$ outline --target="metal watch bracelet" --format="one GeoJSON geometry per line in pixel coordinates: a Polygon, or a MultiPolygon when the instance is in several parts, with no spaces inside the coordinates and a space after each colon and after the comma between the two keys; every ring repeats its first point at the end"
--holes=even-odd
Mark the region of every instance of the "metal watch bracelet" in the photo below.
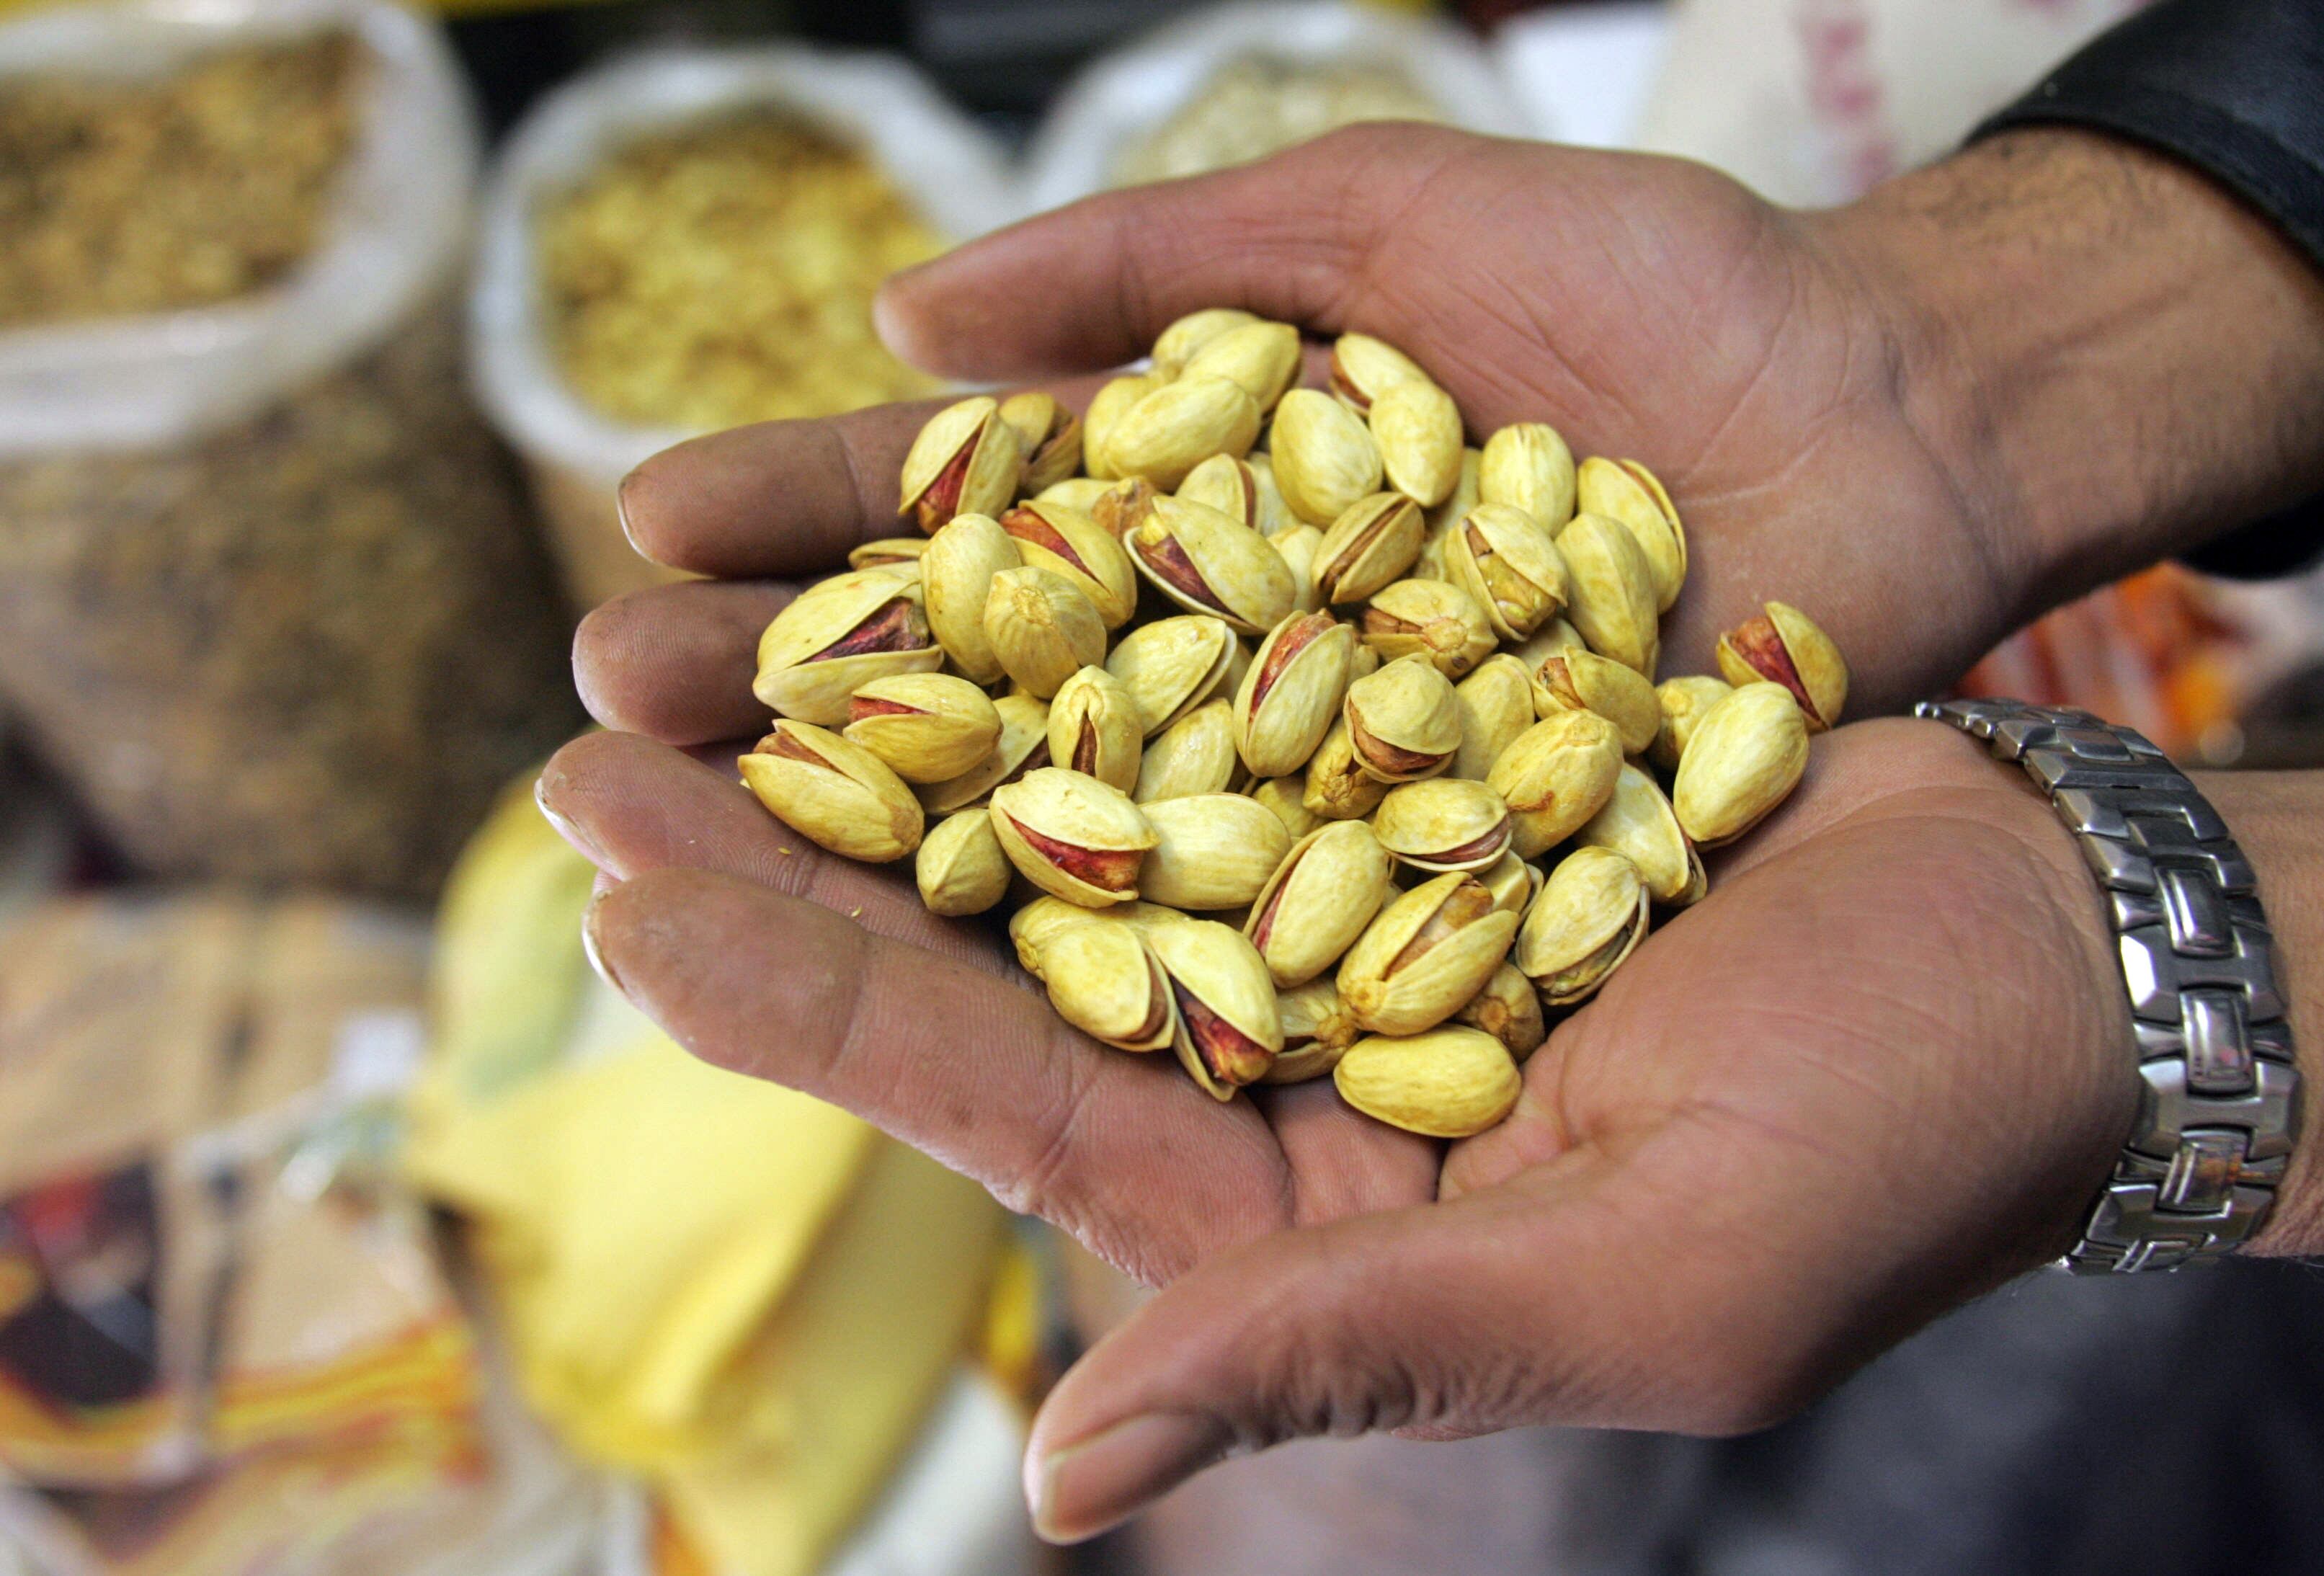
{"type": "Polygon", "coordinates": [[[2075,709],[2040,707],[2008,699],[1921,703],[1915,714],[1948,723],[1988,743],[1997,760],[2018,762],[2050,797],[2104,890],[2134,1018],[2141,1090],[2136,1120],[2112,1175],[2063,1266],[2080,1274],[2166,1269],[2221,1258],[2259,1231],[2286,1169],[2300,1125],[2300,1078],[2254,871],[2213,807],[2157,748],[2138,733],[2075,709]]]}

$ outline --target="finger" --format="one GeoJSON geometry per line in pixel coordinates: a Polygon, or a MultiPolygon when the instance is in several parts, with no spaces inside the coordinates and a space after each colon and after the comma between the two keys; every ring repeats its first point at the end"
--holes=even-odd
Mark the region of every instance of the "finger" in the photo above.
{"type": "Polygon", "coordinates": [[[874,317],[888,345],[907,360],[945,375],[982,381],[1029,377],[1113,365],[1143,355],[1171,320],[1199,307],[1234,306],[1322,331],[1339,327],[1361,289],[1367,258],[1389,217],[1465,143],[1461,134],[1407,124],[1354,128],[1232,171],[1101,195],[1006,228],[890,280],[877,300],[874,317]]]}
{"type": "Polygon", "coordinates": [[[767,623],[792,599],[794,588],[773,581],[664,585],[623,595],[588,613],[576,631],[572,653],[576,687],[591,715],[604,727],[642,734],[672,745],[699,744],[763,733],[770,710],[752,694],[758,641],[767,623]]]}
{"type": "Polygon", "coordinates": [[[873,934],[822,908],[726,874],[668,868],[632,878],[592,905],[586,925],[596,958],[620,991],[696,1055],[724,1067],[784,1084],[843,1107],[986,1185],[1005,1205],[1056,1222],[1118,1267],[1149,1285],[1167,1280],[1217,1249],[1277,1227],[1286,1183],[1279,1152],[1246,1101],[1222,1107],[1200,1092],[1168,1058],[1111,1053],[1070,1031],[1039,996],[1008,986],[963,963],[873,934]]]}
{"type": "Polygon", "coordinates": [[[1288,1212],[1294,1224],[1321,1223],[1348,1216],[1404,1206],[1434,1195],[1443,1147],[1434,1140],[1396,1129],[1359,1113],[1342,1100],[1328,1076],[1292,1085],[1255,1087],[1246,1092],[1268,1120],[1286,1156],[1296,1187],[1288,1212]]]}

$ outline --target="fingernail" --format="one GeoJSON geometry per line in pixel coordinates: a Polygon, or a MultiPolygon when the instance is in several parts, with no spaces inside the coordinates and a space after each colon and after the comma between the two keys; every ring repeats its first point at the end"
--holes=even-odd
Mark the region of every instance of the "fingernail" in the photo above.
{"type": "Polygon", "coordinates": [[[615,497],[617,519],[622,532],[633,551],[642,558],[649,557],[641,545],[632,526],[629,507],[629,498],[632,485],[640,473],[634,468],[622,477],[616,487],[615,497]]]}
{"type": "Polygon", "coordinates": [[[1027,1465],[1027,1497],[1037,1532],[1050,1542],[1073,1542],[1093,1536],[1125,1519],[1226,1452],[1231,1437],[1213,1417],[1187,1414],[1148,1414],[1133,1418],[1027,1465]]]}
{"type": "Polygon", "coordinates": [[[599,916],[607,890],[600,890],[594,893],[583,915],[581,927],[581,938],[585,954],[592,969],[605,984],[626,998],[627,993],[618,976],[604,959],[597,942],[596,928],[599,916]]]}
{"type": "Polygon", "coordinates": [[[905,320],[893,301],[893,288],[897,281],[915,271],[908,270],[890,277],[875,294],[872,306],[872,317],[876,335],[890,353],[908,364],[917,365],[905,320]]]}
{"type": "Polygon", "coordinates": [[[592,862],[603,867],[606,862],[601,850],[575,823],[557,810],[549,801],[548,776],[544,774],[536,783],[534,795],[537,806],[543,816],[566,841],[592,862]]]}

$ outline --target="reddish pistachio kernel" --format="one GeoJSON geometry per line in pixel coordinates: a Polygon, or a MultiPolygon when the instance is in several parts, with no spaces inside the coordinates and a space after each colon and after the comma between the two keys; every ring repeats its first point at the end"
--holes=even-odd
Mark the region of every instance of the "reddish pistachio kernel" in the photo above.
{"type": "Polygon", "coordinates": [[[1189,1037],[1211,1076],[1222,1086],[1239,1087],[1257,1081],[1272,1064],[1273,1057],[1264,1046],[1249,1037],[1193,995],[1184,985],[1173,980],[1174,995],[1189,1037]]]}
{"type": "Polygon", "coordinates": [[[1290,882],[1291,872],[1287,871],[1276,884],[1254,926],[1250,938],[1255,947],[1263,953],[1271,936],[1273,926],[1290,882]]]}
{"type": "Polygon", "coordinates": [[[825,770],[835,770],[828,760],[791,733],[779,731],[763,738],[753,752],[801,761],[825,770]]]}
{"type": "Polygon", "coordinates": [[[1434,947],[1491,912],[1496,903],[1489,890],[1473,880],[1463,880],[1402,947],[1385,972],[1391,976],[1415,963],[1434,947]]]}
{"type": "Polygon", "coordinates": [[[859,695],[850,698],[849,715],[851,723],[877,715],[907,714],[927,714],[923,709],[890,700],[859,695]]]}
{"type": "Polygon", "coordinates": [[[973,438],[948,461],[917,502],[915,514],[922,529],[930,534],[957,513],[959,501],[977,444],[973,438]]]}
{"type": "Polygon", "coordinates": [[[1411,751],[1390,745],[1378,739],[1353,715],[1351,707],[1349,721],[1351,742],[1357,754],[1377,770],[1398,776],[1406,776],[1423,771],[1444,758],[1440,755],[1411,751]]]}
{"type": "Polygon", "coordinates": [[[1294,658],[1337,623],[1329,613],[1300,614],[1271,648],[1254,682],[1250,705],[1254,712],[1294,658]]]}
{"type": "Polygon", "coordinates": [[[1510,819],[1505,816],[1491,830],[1482,836],[1464,844],[1446,850],[1432,856],[1437,862],[1454,863],[1481,858],[1507,843],[1511,834],[1510,819]]]}
{"type": "Polygon", "coordinates": [[[1140,556],[1158,576],[1183,594],[1205,606],[1217,607],[1222,604],[1176,538],[1165,537],[1156,542],[1140,542],[1140,556]]]}
{"type": "Polygon", "coordinates": [[[1107,891],[1123,892],[1134,889],[1143,855],[1140,850],[1095,850],[1081,847],[1032,831],[1012,816],[1010,824],[1031,848],[1052,865],[1080,880],[1107,891]]]}
{"type": "Polygon", "coordinates": [[[1100,741],[1093,719],[1084,717],[1073,751],[1072,769],[1090,776],[1094,776],[1100,750],[1100,741]]]}
{"type": "Polygon", "coordinates": [[[1783,685],[1812,717],[1817,714],[1784,641],[1770,618],[1763,614],[1752,619],[1728,633],[1727,641],[1748,665],[1768,680],[1783,685]]]}
{"type": "Polygon", "coordinates": [[[1076,570],[1093,578],[1097,578],[1065,539],[1046,520],[1034,511],[1019,506],[1010,510],[1002,515],[999,522],[1006,534],[1016,539],[1033,543],[1062,559],[1076,570]]]}
{"type": "Polygon", "coordinates": [[[816,653],[808,660],[823,660],[881,652],[898,652],[925,650],[929,644],[928,631],[918,604],[901,596],[888,603],[831,645],[816,653]]]}

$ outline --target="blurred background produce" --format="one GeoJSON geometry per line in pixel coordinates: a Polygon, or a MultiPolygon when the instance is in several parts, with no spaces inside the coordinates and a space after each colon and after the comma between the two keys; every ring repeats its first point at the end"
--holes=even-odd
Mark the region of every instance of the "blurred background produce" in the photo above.
{"type": "MultiPolygon", "coordinates": [[[[437,12],[377,0],[0,4],[0,1571],[49,1576],[411,1571],[459,1576],[1033,1571],[1014,1476],[1026,1409],[1066,1341],[1129,1305],[1122,1283],[837,1111],[694,1064],[593,977],[575,939],[591,878],[530,803],[531,767],[582,723],[564,661],[576,611],[660,577],[622,537],[613,489],[630,465],[691,432],[936,392],[878,346],[867,305],[885,273],[1043,205],[1256,155],[1353,119],[1397,115],[1704,158],[1790,201],[1835,202],[1946,146],[2129,0],[1685,0],[1682,3],[1189,5],[1159,0],[457,0],[437,12]]],[[[2237,587],[2173,566],[2110,588],[2011,639],[1969,685],[2093,705],[2205,760],[2277,764],[2324,760],[2319,581],[2237,587]]]]}

